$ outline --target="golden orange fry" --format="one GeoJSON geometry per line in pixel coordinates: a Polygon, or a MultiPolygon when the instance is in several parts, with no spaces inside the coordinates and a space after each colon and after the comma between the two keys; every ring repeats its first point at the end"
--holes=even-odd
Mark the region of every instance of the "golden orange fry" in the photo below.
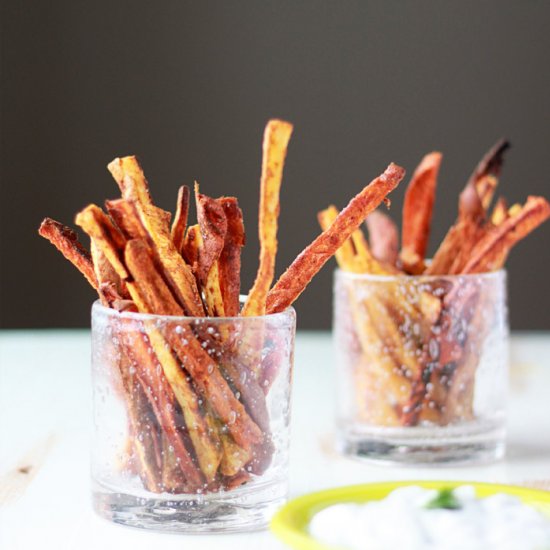
{"type": "Polygon", "coordinates": [[[274,277],[277,246],[278,217],[280,208],[279,196],[286,153],[293,127],[290,123],[279,120],[269,120],[264,133],[259,216],[260,263],[255,281],[240,314],[247,316],[263,315],[266,310],[266,299],[274,277]]]}
{"type": "Polygon", "coordinates": [[[158,264],[162,269],[163,275],[170,286],[180,305],[184,307],[186,314],[194,316],[204,316],[204,311],[195,280],[190,268],[185,262],[173,244],[169,224],[170,214],[152,204],[146,180],[136,158],[132,156],[116,159],[110,163],[108,167],[121,189],[124,198],[134,205],[141,224],[155,250],[155,257],[158,264]]]}

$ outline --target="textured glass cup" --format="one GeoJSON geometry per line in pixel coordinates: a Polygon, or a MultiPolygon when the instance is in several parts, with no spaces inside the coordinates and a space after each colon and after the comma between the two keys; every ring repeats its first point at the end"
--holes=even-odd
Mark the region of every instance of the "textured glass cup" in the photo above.
{"type": "Polygon", "coordinates": [[[115,311],[95,302],[92,311],[92,354],[94,418],[92,464],[94,509],[102,517],[131,526],[173,532],[225,532],[250,530],[266,526],[273,512],[285,501],[287,494],[291,378],[295,335],[295,311],[291,308],[281,313],[259,317],[207,318],[172,317],[115,311]]]}
{"type": "Polygon", "coordinates": [[[334,290],[334,336],[336,349],[338,390],[337,426],[339,450],[348,455],[400,463],[417,463],[476,462],[493,460],[503,456],[505,447],[505,412],[508,370],[508,334],[506,296],[506,275],[504,271],[476,275],[436,276],[382,276],[350,273],[336,270],[334,290]]]}

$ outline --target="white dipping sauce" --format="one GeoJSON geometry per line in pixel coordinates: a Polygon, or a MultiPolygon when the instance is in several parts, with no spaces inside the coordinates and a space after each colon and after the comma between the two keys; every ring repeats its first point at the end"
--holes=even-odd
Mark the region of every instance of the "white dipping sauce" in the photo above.
{"type": "Polygon", "coordinates": [[[476,499],[474,487],[462,486],[454,490],[453,494],[460,504],[460,510],[429,509],[425,506],[437,496],[438,491],[425,489],[417,486],[408,486],[395,490],[382,500],[359,504],[341,504],[330,506],[315,514],[310,523],[309,530],[311,535],[322,543],[352,550],[532,550],[550,549],[550,520],[535,509],[522,503],[518,498],[501,493],[486,498],[476,499]]]}

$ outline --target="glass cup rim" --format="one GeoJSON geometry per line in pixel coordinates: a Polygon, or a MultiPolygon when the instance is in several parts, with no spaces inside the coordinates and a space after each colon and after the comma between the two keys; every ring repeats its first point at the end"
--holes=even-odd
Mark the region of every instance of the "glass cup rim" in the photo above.
{"type": "Polygon", "coordinates": [[[471,280],[498,280],[506,277],[508,271],[504,268],[492,271],[478,273],[456,274],[427,274],[411,275],[402,273],[396,274],[386,274],[358,273],[347,271],[338,267],[334,270],[335,276],[342,276],[354,280],[360,280],[378,282],[389,282],[402,281],[415,282],[419,281],[426,282],[438,280],[452,280],[456,281],[471,280]]]}
{"type": "MultiPolygon", "coordinates": [[[[239,322],[251,322],[260,320],[267,321],[272,321],[288,319],[293,319],[297,316],[295,310],[292,305],[280,312],[256,316],[199,316],[177,316],[126,311],[119,312],[113,308],[103,305],[98,298],[92,305],[92,312],[96,312],[106,315],[115,316],[124,319],[131,319],[137,321],[154,321],[175,322],[201,322],[216,323],[239,322]]],[[[240,295],[239,301],[242,302],[246,299],[246,295],[240,295]]]]}

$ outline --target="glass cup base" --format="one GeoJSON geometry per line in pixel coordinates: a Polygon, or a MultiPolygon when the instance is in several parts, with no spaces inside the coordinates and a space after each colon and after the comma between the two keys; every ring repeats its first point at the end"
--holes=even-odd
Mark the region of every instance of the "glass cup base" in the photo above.
{"type": "Polygon", "coordinates": [[[161,495],[152,499],[149,492],[146,496],[117,492],[113,488],[94,482],[92,498],[94,510],[99,516],[112,522],[131,527],[168,533],[199,534],[246,532],[265,529],[274,514],[287,500],[288,488],[286,480],[259,484],[254,487],[247,486],[227,492],[223,492],[204,495],[161,495]]]}
{"type": "Polygon", "coordinates": [[[344,429],[340,429],[337,442],[338,450],[345,456],[387,465],[416,466],[454,466],[491,463],[503,458],[505,454],[505,426],[499,423],[477,423],[467,425],[440,427],[417,427],[397,428],[354,426],[348,426],[344,429]]]}

